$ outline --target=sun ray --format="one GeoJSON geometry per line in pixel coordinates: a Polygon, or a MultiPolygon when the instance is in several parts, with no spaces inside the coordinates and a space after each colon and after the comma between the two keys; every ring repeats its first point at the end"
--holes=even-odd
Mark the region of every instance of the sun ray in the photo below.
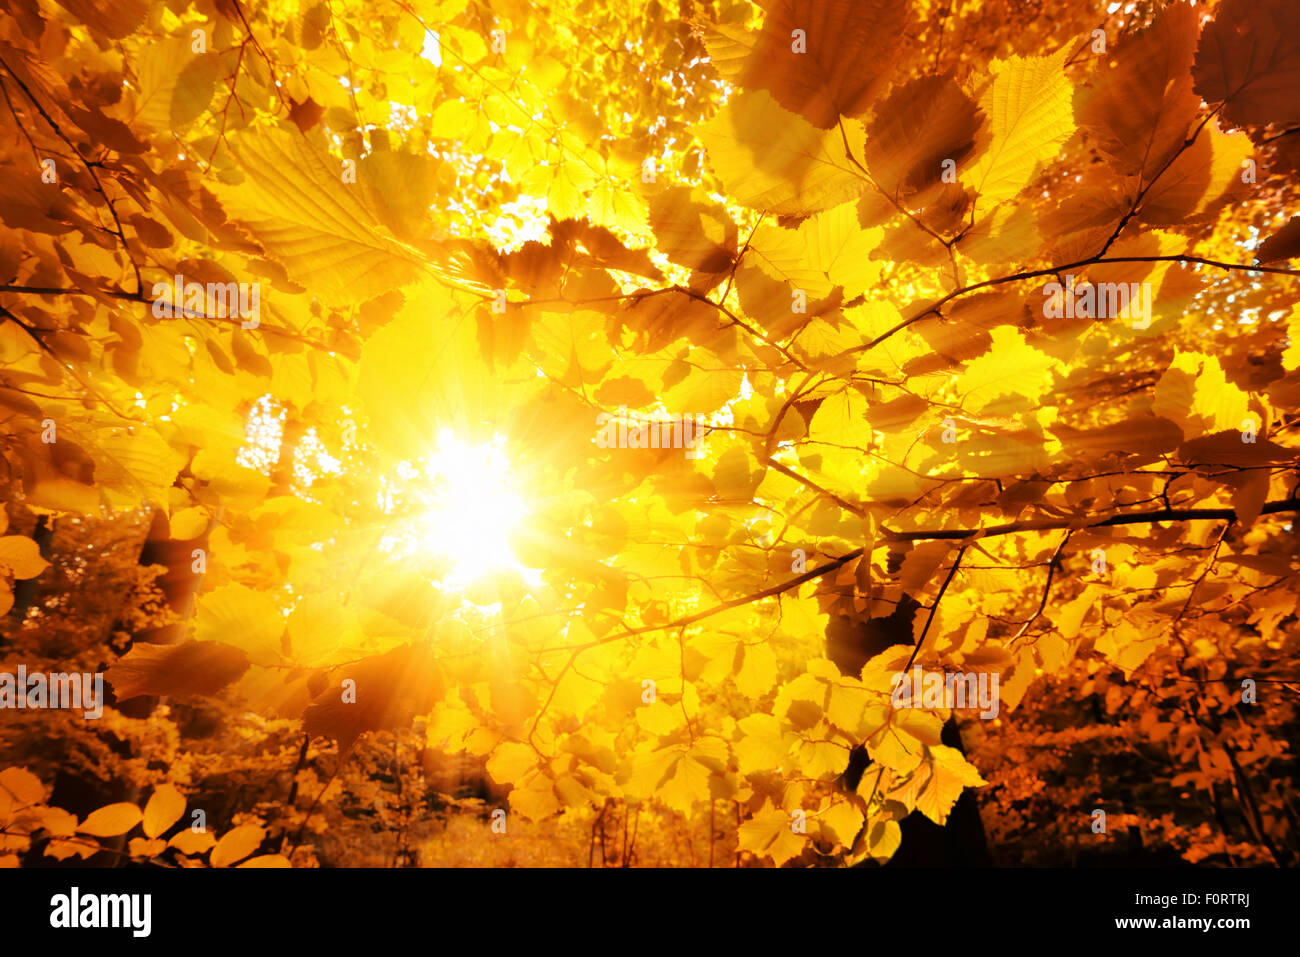
{"type": "Polygon", "coordinates": [[[529,513],[522,497],[514,488],[513,476],[502,435],[480,445],[469,444],[449,428],[439,432],[436,450],[404,471],[409,478],[410,502],[415,516],[407,526],[391,535],[384,549],[397,558],[420,556],[442,560],[450,569],[438,583],[446,589],[463,590],[495,572],[521,569],[508,540],[514,526],[529,513]]]}

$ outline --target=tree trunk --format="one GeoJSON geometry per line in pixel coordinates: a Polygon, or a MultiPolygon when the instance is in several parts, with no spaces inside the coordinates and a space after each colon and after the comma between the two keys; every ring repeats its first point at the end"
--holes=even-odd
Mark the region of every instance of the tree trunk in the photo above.
{"type": "MultiPolygon", "coordinates": [[[[18,623],[22,622],[37,593],[37,578],[17,580],[13,589],[14,603],[9,614],[18,623]]],[[[47,561],[52,561],[53,526],[47,515],[39,515],[31,536],[38,546],[41,556],[47,561]]]]}

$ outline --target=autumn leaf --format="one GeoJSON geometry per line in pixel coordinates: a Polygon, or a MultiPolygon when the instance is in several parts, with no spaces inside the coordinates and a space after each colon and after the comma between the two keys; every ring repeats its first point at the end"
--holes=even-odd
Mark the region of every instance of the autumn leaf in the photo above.
{"type": "Polygon", "coordinates": [[[195,831],[186,827],[173,836],[167,843],[169,847],[173,847],[188,855],[198,855],[215,846],[216,841],[213,835],[207,831],[195,831]]]}
{"type": "MultiPolygon", "coordinates": [[[[900,199],[918,193],[925,197],[929,189],[939,186],[943,180],[945,161],[951,161],[954,170],[961,166],[975,148],[977,136],[985,119],[977,106],[950,75],[920,77],[897,86],[880,106],[872,122],[867,126],[864,157],[876,184],[886,197],[900,199]]],[[[926,206],[925,198],[914,200],[913,205],[926,206]]]]}
{"type": "Polygon", "coordinates": [[[213,848],[211,856],[211,864],[215,867],[225,867],[242,860],[254,852],[262,842],[265,836],[265,830],[257,825],[245,824],[234,828],[223,835],[213,848]]]}
{"type": "Polygon", "coordinates": [[[166,849],[166,841],[142,838],[132,838],[128,845],[129,851],[133,857],[146,859],[155,857],[166,849]]]}
{"type": "Polygon", "coordinates": [[[29,675],[108,675],[101,719],[22,708],[6,738],[28,767],[0,770],[0,865],[88,861],[113,837],[122,864],[235,867],[393,865],[876,864],[967,844],[983,864],[1077,864],[1134,850],[1086,828],[1095,808],[1168,860],[1236,867],[1284,864],[1296,843],[1288,683],[1294,683],[1300,319],[1294,288],[1298,230],[1287,178],[1300,169],[1300,21],[1288,0],[1052,5],[833,0],[706,4],[479,5],[450,0],[380,10],[341,1],[258,5],[15,1],[0,11],[0,497],[0,610],[29,675]],[[942,673],[945,689],[994,688],[997,706],[894,694],[910,668],[942,673]],[[965,790],[986,785],[981,829],[953,811],[965,790]],[[72,792],[53,764],[95,771],[72,792]],[[970,840],[925,842],[926,826],[970,840]]]}
{"type": "Polygon", "coordinates": [[[324,112],[324,107],[308,97],[305,101],[292,103],[289,113],[289,118],[304,134],[318,123],[324,112]]]}
{"type": "Polygon", "coordinates": [[[177,694],[213,694],[239,677],[248,668],[248,660],[243,652],[232,646],[216,642],[188,641],[178,645],[162,646],[138,644],[105,673],[105,679],[113,688],[120,701],[144,694],[160,695],[177,694]]]}
{"type": "Polygon", "coordinates": [[[818,3],[807,0],[780,0],[772,5],[739,80],[746,89],[767,89],[784,108],[800,114],[816,127],[830,130],[841,116],[858,116],[869,108],[887,78],[903,39],[908,20],[908,6],[898,0],[834,0],[818,3]]]}
{"type": "Polygon", "coordinates": [[[979,101],[980,108],[988,118],[989,143],[970,171],[961,177],[978,192],[978,204],[986,208],[1016,196],[1029,182],[1040,166],[1056,157],[1062,144],[1074,131],[1072,111],[1073,88],[1063,69],[1067,49],[1063,48],[1054,55],[1027,58],[1017,56],[991,64],[993,79],[979,101]]]}
{"type": "Polygon", "coordinates": [[[13,579],[26,579],[35,578],[50,566],[40,553],[39,547],[33,540],[19,536],[12,535],[0,537],[0,567],[13,579]]]}
{"type": "Polygon", "coordinates": [[[737,94],[698,133],[715,172],[740,204],[775,214],[810,213],[845,202],[859,192],[864,182],[845,159],[839,131],[821,131],[800,117],[783,109],[771,95],[762,90],[737,94]]]}
{"type": "Polygon", "coordinates": [[[1224,114],[1235,123],[1294,123],[1300,119],[1296,95],[1300,90],[1300,42],[1297,38],[1299,23],[1295,6],[1282,0],[1264,0],[1254,3],[1243,0],[1225,0],[1216,10],[1215,17],[1202,31],[1193,68],[1197,92],[1209,103],[1224,103],[1224,114]]]}
{"type": "Polygon", "coordinates": [[[807,838],[794,832],[792,825],[792,816],[780,808],[766,806],[763,810],[740,826],[739,833],[740,847],[752,853],[770,857],[776,865],[780,866],[803,851],[807,844],[807,838]]]}
{"type": "Polygon", "coordinates": [[[987,783],[956,749],[941,745],[931,745],[928,750],[931,761],[929,779],[915,800],[917,809],[939,825],[944,824],[963,788],[981,786],[987,783]]]}
{"type": "Polygon", "coordinates": [[[14,803],[19,806],[40,804],[44,800],[45,790],[39,779],[26,768],[10,767],[0,771],[0,798],[6,801],[10,808],[14,803]]]}
{"type": "Polygon", "coordinates": [[[76,829],[80,832],[99,837],[113,837],[126,833],[142,820],[142,812],[136,805],[126,802],[120,802],[102,807],[91,813],[76,829]]]}
{"type": "Polygon", "coordinates": [[[420,257],[386,234],[376,215],[343,180],[339,163],[331,163],[302,136],[281,130],[266,129],[248,132],[232,141],[231,149],[242,164],[262,170],[265,175],[245,181],[239,190],[228,186],[221,191],[232,213],[248,225],[255,236],[274,237],[286,268],[299,281],[358,302],[412,276],[420,257]]]}
{"type": "Polygon", "coordinates": [[[143,811],[143,831],[148,838],[157,838],[178,821],[186,808],[186,799],[173,785],[165,783],[156,787],[143,811]]]}
{"type": "Polygon", "coordinates": [[[1183,3],[1169,6],[1151,27],[1118,43],[1111,58],[1100,60],[1091,89],[1083,96],[1079,116],[1079,125],[1096,137],[1121,173],[1137,175],[1143,185],[1162,172],[1182,145],[1200,102],[1192,89],[1191,64],[1196,49],[1197,27],[1193,8],[1183,3]]]}
{"type": "Polygon", "coordinates": [[[285,627],[279,611],[270,595],[233,583],[209,592],[200,599],[195,620],[195,638],[200,642],[215,643],[220,642],[243,651],[253,664],[272,665],[280,661],[281,637],[285,627]]]}
{"type": "Polygon", "coordinates": [[[325,735],[337,739],[345,752],[365,732],[403,726],[415,715],[428,712],[442,696],[441,679],[437,663],[427,646],[408,645],[400,646],[385,654],[366,658],[337,670],[330,677],[325,688],[311,703],[303,714],[304,729],[311,735],[325,735]]]}
{"type": "Polygon", "coordinates": [[[1255,261],[1262,264],[1275,263],[1300,257],[1300,217],[1294,217],[1262,243],[1256,252],[1255,261]]]}

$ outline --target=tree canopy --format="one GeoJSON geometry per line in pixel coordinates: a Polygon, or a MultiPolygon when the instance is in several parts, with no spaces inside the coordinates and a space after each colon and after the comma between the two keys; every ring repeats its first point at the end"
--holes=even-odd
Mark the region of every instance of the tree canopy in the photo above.
{"type": "MultiPolygon", "coordinates": [[[[1048,753],[1118,728],[1121,750],[1158,765],[1172,797],[1165,832],[1187,858],[1281,863],[1300,851],[1294,772],[1300,298],[1295,178],[1300,169],[1300,8],[1288,0],[1056,4],[1017,0],[638,0],[552,4],[512,0],[9,0],[0,19],[0,489],[12,526],[0,542],[0,608],[14,607],[4,661],[104,663],[114,735],[134,742],[119,771],[134,789],[88,815],[60,808],[35,757],[0,773],[0,851],[12,864],[36,835],[48,855],[84,857],[125,834],[131,858],[311,865],[339,772],[385,734],[422,754],[483,761],[508,822],[574,821],[605,839],[606,812],[687,821],[756,863],[888,861],[913,811],[942,826],[963,792],[995,781],[1004,827],[1046,785],[1048,753]],[[24,581],[90,588],[35,532],[142,515],[159,573],[195,577],[195,593],[51,649],[59,601],[22,598],[24,581]],[[145,746],[142,698],[219,708],[232,731],[224,759],[182,735],[145,746]],[[913,668],[997,678],[998,709],[984,717],[937,698],[897,707],[897,675],[913,668]],[[254,740],[288,780],[191,831],[212,768],[247,769],[254,740]],[[1062,698],[1090,712],[1027,736],[1029,716],[1062,698]],[[957,718],[966,745],[942,733],[957,718]]],[[[1073,830],[1097,839],[1090,812],[1161,817],[1139,793],[1084,775],[1073,830]]]]}

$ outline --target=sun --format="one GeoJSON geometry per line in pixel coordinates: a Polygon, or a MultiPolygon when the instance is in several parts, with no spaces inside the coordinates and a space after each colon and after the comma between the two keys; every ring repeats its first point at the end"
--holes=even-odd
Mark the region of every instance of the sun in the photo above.
{"type": "Polygon", "coordinates": [[[495,571],[520,568],[508,542],[511,530],[528,513],[523,500],[512,486],[513,475],[504,450],[505,439],[499,436],[481,445],[468,444],[446,428],[439,435],[436,450],[423,461],[415,494],[422,512],[412,527],[412,550],[446,560],[452,568],[441,583],[448,588],[464,588],[495,571]]]}

